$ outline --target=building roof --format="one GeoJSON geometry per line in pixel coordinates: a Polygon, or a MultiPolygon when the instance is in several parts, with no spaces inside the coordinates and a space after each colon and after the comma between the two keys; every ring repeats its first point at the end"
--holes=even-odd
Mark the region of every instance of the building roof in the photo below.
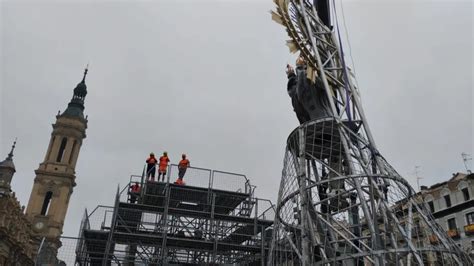
{"type": "Polygon", "coordinates": [[[84,72],[83,78],[80,83],[78,83],[73,92],[73,96],[67,108],[61,115],[62,116],[75,117],[84,118],[83,110],[85,109],[84,104],[85,98],[87,94],[87,86],[85,82],[86,74],[87,76],[88,69],[86,68],[84,72]]]}
{"type": "Polygon", "coordinates": [[[16,139],[13,144],[10,152],[7,156],[7,157],[4,161],[0,162],[0,168],[9,168],[14,170],[15,171],[16,171],[15,166],[13,162],[13,152],[15,148],[16,144],[16,139]]]}
{"type": "Polygon", "coordinates": [[[449,183],[456,182],[457,182],[465,178],[467,175],[463,173],[457,172],[459,173],[453,174],[453,175],[449,180],[439,183],[437,183],[428,188],[430,189],[434,189],[442,186],[449,183]]]}

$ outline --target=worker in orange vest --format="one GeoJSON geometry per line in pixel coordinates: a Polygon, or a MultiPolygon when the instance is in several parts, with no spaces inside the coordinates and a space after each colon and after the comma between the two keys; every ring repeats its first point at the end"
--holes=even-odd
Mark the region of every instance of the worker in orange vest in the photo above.
{"type": "Polygon", "coordinates": [[[160,176],[162,176],[162,180],[164,183],[167,170],[168,164],[170,161],[167,155],[167,152],[165,152],[162,154],[164,155],[159,158],[159,166],[158,177],[158,181],[160,180],[160,176]]]}
{"type": "Polygon", "coordinates": [[[178,178],[175,182],[175,184],[180,185],[185,185],[184,181],[183,180],[185,173],[190,164],[189,160],[186,158],[186,154],[182,154],[182,160],[179,162],[178,167],[178,178]]]}
{"type": "Polygon", "coordinates": [[[148,159],[146,160],[147,166],[147,172],[146,177],[152,181],[154,181],[155,177],[156,168],[157,160],[155,157],[154,153],[150,153],[150,155],[148,159]]]}
{"type": "Polygon", "coordinates": [[[135,182],[135,184],[130,186],[130,201],[131,203],[135,203],[138,195],[140,194],[140,186],[138,182],[135,182]]]}
{"type": "Polygon", "coordinates": [[[182,154],[182,160],[179,162],[178,167],[179,173],[178,171],[178,176],[180,180],[182,180],[185,174],[187,169],[190,165],[190,161],[186,158],[186,154],[182,154]]]}

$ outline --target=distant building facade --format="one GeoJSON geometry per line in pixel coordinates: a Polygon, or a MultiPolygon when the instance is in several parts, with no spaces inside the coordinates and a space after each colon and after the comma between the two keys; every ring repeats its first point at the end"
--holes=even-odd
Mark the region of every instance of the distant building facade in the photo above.
{"type": "MultiPolygon", "coordinates": [[[[448,181],[436,184],[430,187],[423,187],[419,195],[423,198],[427,208],[431,211],[433,216],[441,227],[445,229],[450,237],[465,251],[474,256],[474,174],[469,174],[457,173],[448,181]]],[[[432,238],[431,241],[436,242],[436,238],[432,238]]]]}
{"type": "Polygon", "coordinates": [[[87,120],[83,113],[87,87],[85,83],[86,69],[82,81],[75,87],[72,99],[64,112],[56,116],[56,121],[53,125],[53,130],[46,155],[43,161],[35,172],[36,175],[26,211],[20,205],[11,188],[11,181],[16,170],[12,160],[14,146],[6,159],[0,163],[0,266],[7,265],[17,266],[42,265],[64,265],[57,258],[57,253],[62,244],[60,240],[70,199],[76,179],[75,168],[83,140],[86,136],[87,120]]]}
{"type": "Polygon", "coordinates": [[[25,266],[34,265],[34,258],[35,250],[33,244],[34,240],[31,224],[26,217],[24,213],[24,207],[21,207],[19,201],[16,199],[15,194],[11,189],[11,181],[16,170],[13,161],[13,156],[14,144],[12,149],[5,160],[0,163],[0,265],[25,266]]]}
{"type": "MultiPolygon", "coordinates": [[[[397,202],[391,207],[399,220],[400,224],[406,228],[410,227],[410,232],[411,244],[419,248],[429,248],[434,251],[422,253],[422,258],[424,265],[445,265],[446,261],[441,252],[436,252],[438,246],[442,250],[443,244],[433,232],[422,223],[421,214],[415,209],[410,215],[408,205],[415,203],[421,208],[427,208],[431,213],[429,219],[435,219],[437,224],[446,232],[449,238],[448,241],[452,241],[473,258],[474,252],[474,174],[470,174],[456,173],[450,180],[436,184],[430,187],[422,186],[420,191],[414,195],[414,201],[410,201],[406,199],[397,202]]],[[[406,245],[402,237],[396,236],[396,244],[401,246],[406,245]]],[[[390,239],[388,239],[382,235],[382,241],[389,247],[391,247],[390,239]]],[[[380,220],[379,226],[379,230],[383,231],[384,225],[383,220],[380,220]]],[[[364,228],[363,234],[368,235],[368,228],[364,228]]],[[[412,266],[417,262],[411,257],[412,266]]]]}

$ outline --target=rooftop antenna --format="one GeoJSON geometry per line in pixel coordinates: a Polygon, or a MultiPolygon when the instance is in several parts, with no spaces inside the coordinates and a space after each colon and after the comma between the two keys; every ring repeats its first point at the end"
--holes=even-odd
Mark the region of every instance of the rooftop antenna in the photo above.
{"type": "Polygon", "coordinates": [[[420,186],[419,182],[421,178],[422,179],[423,178],[419,176],[421,166],[415,166],[415,168],[414,173],[416,178],[418,190],[420,190],[420,186]]]}
{"type": "Polygon", "coordinates": [[[469,154],[463,152],[461,155],[462,156],[465,167],[468,174],[470,174],[473,172],[469,169],[468,165],[468,161],[471,161],[472,160],[472,156],[469,154]]]}

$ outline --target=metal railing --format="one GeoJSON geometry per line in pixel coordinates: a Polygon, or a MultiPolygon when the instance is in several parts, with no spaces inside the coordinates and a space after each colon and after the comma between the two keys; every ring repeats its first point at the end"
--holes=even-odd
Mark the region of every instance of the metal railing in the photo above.
{"type": "MultiPolygon", "coordinates": [[[[210,189],[216,189],[228,191],[232,191],[240,193],[253,195],[256,186],[251,185],[249,180],[245,175],[236,173],[197,167],[188,167],[184,176],[184,181],[187,186],[191,186],[202,187],[210,189]]],[[[131,175],[128,183],[120,189],[121,200],[130,200],[130,186],[136,182],[143,188],[150,178],[147,177],[146,168],[146,164],[145,164],[142,175],[131,175]]],[[[171,164],[168,166],[165,184],[174,183],[178,176],[179,170],[177,164],[171,164]]],[[[141,197],[143,197],[143,189],[141,189],[141,197]]],[[[158,180],[156,174],[154,180],[158,180]]]]}
{"type": "Polygon", "coordinates": [[[269,200],[268,199],[264,199],[256,198],[258,208],[262,210],[262,212],[258,214],[258,219],[267,220],[273,220],[275,216],[276,212],[276,206],[269,200]]]}

